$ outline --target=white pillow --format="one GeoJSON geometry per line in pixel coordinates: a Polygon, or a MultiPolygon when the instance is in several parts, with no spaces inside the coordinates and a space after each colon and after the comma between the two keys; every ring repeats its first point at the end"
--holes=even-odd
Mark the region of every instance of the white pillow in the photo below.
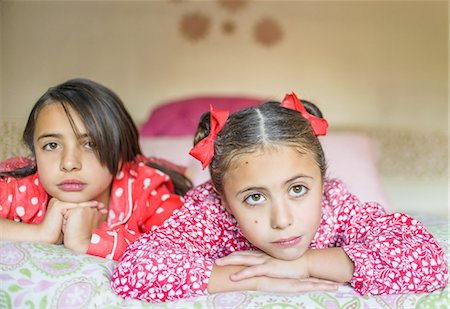
{"type": "MultiPolygon", "coordinates": [[[[353,133],[331,133],[328,135],[320,138],[328,164],[327,178],[339,178],[345,183],[351,193],[355,194],[361,201],[366,202],[372,201],[380,203],[386,209],[390,209],[389,205],[380,180],[377,168],[377,148],[375,142],[369,137],[364,135],[353,133]]],[[[188,154],[189,151],[192,147],[193,138],[190,136],[180,136],[178,137],[141,137],[141,145],[143,153],[148,156],[154,156],[163,158],[183,166],[187,167],[187,174],[192,180],[194,185],[199,185],[210,178],[208,169],[202,170],[200,163],[188,154]]]]}

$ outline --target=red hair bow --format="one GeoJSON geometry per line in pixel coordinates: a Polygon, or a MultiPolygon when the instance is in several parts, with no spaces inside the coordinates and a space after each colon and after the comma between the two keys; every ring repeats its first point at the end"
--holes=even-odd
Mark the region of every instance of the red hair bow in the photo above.
{"type": "Polygon", "coordinates": [[[323,118],[317,117],[308,113],[304,106],[298,98],[295,93],[292,92],[291,94],[287,94],[283,100],[281,106],[287,108],[295,110],[301,113],[301,115],[309,121],[311,125],[316,136],[322,136],[326,135],[328,124],[327,120],[323,118]]]}
{"type": "Polygon", "coordinates": [[[225,124],[227,120],[229,115],[229,111],[221,110],[214,110],[212,106],[210,108],[210,131],[209,135],[196,144],[188,153],[202,163],[202,168],[205,169],[211,162],[214,155],[214,143],[216,138],[218,134],[225,124]]]}

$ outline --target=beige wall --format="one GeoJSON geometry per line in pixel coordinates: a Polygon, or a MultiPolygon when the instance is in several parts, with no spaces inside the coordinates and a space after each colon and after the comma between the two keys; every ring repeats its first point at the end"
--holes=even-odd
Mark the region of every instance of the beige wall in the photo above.
{"type": "MultiPolygon", "coordinates": [[[[235,12],[228,11],[216,1],[163,0],[159,1],[0,1],[1,18],[0,29],[0,118],[24,121],[33,104],[48,87],[74,77],[91,78],[113,88],[124,101],[137,123],[142,123],[153,107],[167,100],[204,94],[252,95],[280,99],[287,91],[295,91],[302,96],[318,103],[331,125],[380,128],[387,132],[391,129],[409,129],[421,132],[419,140],[427,140],[427,131],[436,130],[446,135],[448,126],[448,1],[329,1],[248,1],[246,6],[235,12]],[[210,18],[210,30],[204,40],[189,42],[180,33],[180,20],[184,14],[199,12],[210,18]],[[270,17],[278,21],[283,30],[283,41],[269,48],[256,43],[253,34],[255,23],[264,17],[270,17]],[[221,30],[222,23],[228,20],[236,25],[235,34],[225,35],[221,30]]],[[[390,175],[382,180],[394,206],[401,211],[428,211],[445,215],[449,210],[442,208],[448,201],[447,170],[441,166],[437,179],[429,180],[418,174],[390,175]]],[[[448,155],[448,142],[437,142],[431,150],[417,147],[403,153],[403,158],[414,157],[416,149],[421,149],[422,163],[437,162],[448,155]]],[[[436,175],[432,167],[428,174],[436,175]]]]}
{"type": "Polygon", "coordinates": [[[2,101],[3,93],[2,89],[3,85],[3,37],[3,30],[2,32],[3,27],[3,23],[4,19],[3,14],[3,4],[0,0],[0,119],[2,118],[3,112],[3,106],[2,101]]]}
{"type": "Polygon", "coordinates": [[[251,1],[242,10],[232,13],[220,6],[217,1],[168,1],[108,1],[3,1],[2,32],[3,41],[2,98],[3,118],[25,118],[33,103],[49,86],[76,76],[89,77],[110,86],[122,97],[137,122],[143,122],[151,107],[163,101],[188,95],[209,94],[245,94],[281,98],[285,92],[295,90],[303,96],[319,103],[332,125],[355,124],[408,127],[412,125],[447,130],[448,13],[447,2],[397,2],[393,1],[355,2],[251,1]],[[195,11],[201,12],[211,17],[211,29],[206,39],[193,43],[180,36],[179,25],[181,15],[195,11]],[[261,18],[267,16],[278,20],[284,31],[283,42],[269,48],[257,44],[252,36],[253,26],[261,18]],[[237,27],[233,35],[225,36],[219,27],[224,20],[233,20],[237,27]]]}

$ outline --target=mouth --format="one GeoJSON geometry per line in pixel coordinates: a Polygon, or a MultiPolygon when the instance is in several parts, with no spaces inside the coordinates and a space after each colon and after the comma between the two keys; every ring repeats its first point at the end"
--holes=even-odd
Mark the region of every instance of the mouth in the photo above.
{"type": "Polygon", "coordinates": [[[87,184],[77,180],[65,180],[63,181],[57,185],[61,191],[74,192],[81,191],[85,188],[87,184]]]}
{"type": "Polygon", "coordinates": [[[286,238],[284,239],[280,239],[276,241],[272,242],[272,244],[285,248],[289,248],[294,246],[301,242],[302,238],[301,236],[294,236],[292,237],[286,238]]]}

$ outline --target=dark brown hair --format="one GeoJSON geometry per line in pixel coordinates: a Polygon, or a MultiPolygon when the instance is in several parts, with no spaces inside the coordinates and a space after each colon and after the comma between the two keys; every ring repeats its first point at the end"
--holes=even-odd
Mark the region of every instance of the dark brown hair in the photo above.
{"type": "MultiPolygon", "coordinates": [[[[243,154],[251,153],[268,147],[285,146],[293,147],[301,154],[311,153],[320,168],[322,180],[326,171],[326,162],[323,150],[319,141],[315,135],[309,121],[298,112],[288,108],[281,107],[279,102],[267,102],[261,105],[244,109],[230,115],[225,125],[217,136],[214,146],[214,156],[209,167],[213,185],[219,193],[223,195],[223,180],[226,173],[232,165],[234,159],[243,154]]],[[[210,112],[202,115],[194,140],[194,145],[210,134],[210,112]]],[[[309,113],[322,118],[320,110],[311,102],[302,100],[303,104],[309,113]]]]}
{"type": "MultiPolygon", "coordinates": [[[[116,175],[120,168],[119,164],[134,160],[136,156],[142,154],[139,142],[139,134],[135,124],[120,98],[112,91],[103,85],[87,79],[73,79],[48,89],[37,101],[31,111],[23,133],[23,141],[34,155],[34,133],[36,121],[40,112],[48,104],[60,104],[64,109],[67,116],[76,135],[80,135],[75,125],[70,111],[74,111],[81,119],[94,146],[94,151],[100,163],[108,168],[112,175],[116,175]]],[[[161,170],[170,176],[174,183],[177,194],[183,194],[192,187],[192,183],[183,175],[166,167],[150,162],[148,165],[161,170]]],[[[23,177],[37,172],[34,165],[19,171],[14,171],[9,174],[16,177],[23,177]]]]}

